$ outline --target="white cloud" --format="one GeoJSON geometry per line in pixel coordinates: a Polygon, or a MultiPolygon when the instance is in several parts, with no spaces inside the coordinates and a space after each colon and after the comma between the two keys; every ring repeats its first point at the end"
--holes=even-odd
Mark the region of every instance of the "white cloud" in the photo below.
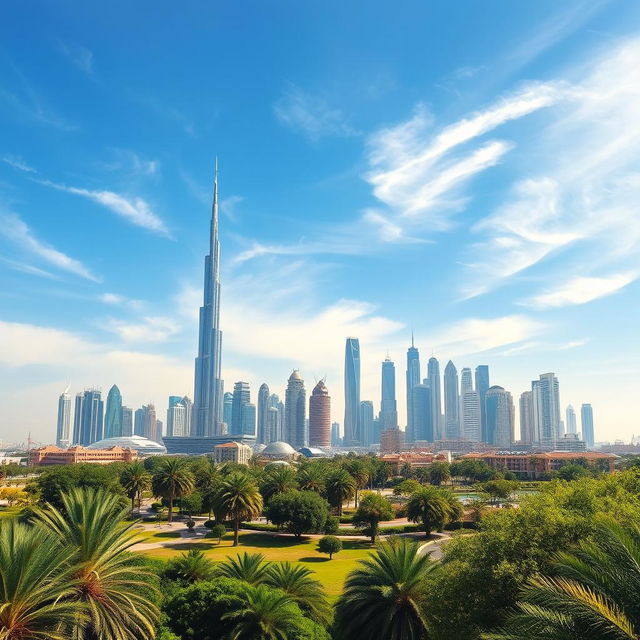
{"type": "Polygon", "coordinates": [[[72,42],[68,42],[58,41],[58,47],[62,54],[75,66],[88,76],[93,78],[94,72],[93,65],[94,57],[92,52],[87,48],[72,42]]]}
{"type": "Polygon", "coordinates": [[[118,294],[110,293],[104,293],[99,296],[99,300],[104,303],[107,304],[117,305],[126,302],[126,298],[118,294]]]}
{"type": "Polygon", "coordinates": [[[79,261],[48,245],[37,239],[27,224],[18,216],[14,214],[0,214],[0,235],[3,235],[15,245],[57,268],[95,282],[101,281],[86,266],[79,261]]]}
{"type": "Polygon", "coordinates": [[[119,148],[114,148],[110,150],[113,156],[113,160],[104,164],[105,168],[112,171],[126,171],[127,175],[155,176],[160,172],[160,161],[146,158],[131,150],[119,148]]]}
{"type": "Polygon", "coordinates": [[[231,195],[226,198],[221,199],[219,204],[220,212],[227,217],[230,221],[236,222],[238,215],[237,210],[237,206],[244,201],[244,197],[236,195],[231,195]]]}
{"type": "Polygon", "coordinates": [[[129,322],[119,319],[111,318],[106,321],[103,326],[107,330],[117,334],[119,338],[125,342],[144,343],[157,343],[164,342],[178,334],[181,330],[181,325],[171,318],[158,316],[154,317],[149,316],[143,318],[141,322],[129,322]]]}
{"type": "Polygon", "coordinates": [[[614,293],[625,287],[637,278],[636,274],[622,273],[604,277],[575,277],[556,288],[524,300],[523,304],[541,309],[563,307],[571,305],[580,305],[614,293]]]}
{"type": "Polygon", "coordinates": [[[14,168],[24,172],[31,173],[37,173],[37,171],[26,163],[26,162],[22,157],[18,156],[11,155],[7,155],[2,158],[3,162],[14,168]]]}
{"type": "Polygon", "coordinates": [[[309,140],[314,141],[327,136],[352,136],[358,134],[349,124],[343,113],[338,109],[331,107],[321,98],[312,96],[295,85],[290,85],[285,91],[283,95],[274,105],[274,112],[279,122],[295,131],[303,133],[309,140]]]}

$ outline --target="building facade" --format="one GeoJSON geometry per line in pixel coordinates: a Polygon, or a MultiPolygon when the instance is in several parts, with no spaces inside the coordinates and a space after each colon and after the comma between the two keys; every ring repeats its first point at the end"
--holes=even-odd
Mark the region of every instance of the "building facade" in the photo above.
{"type": "Polygon", "coordinates": [[[398,418],[395,383],[395,365],[387,355],[381,366],[381,399],[380,418],[382,431],[384,431],[398,428],[398,418]]]}
{"type": "Polygon", "coordinates": [[[372,401],[364,400],[360,404],[359,422],[362,436],[362,442],[363,446],[368,447],[372,445],[375,439],[374,426],[374,406],[372,401]]]}
{"type": "Polygon", "coordinates": [[[566,429],[567,433],[572,434],[577,434],[577,425],[576,414],[574,409],[572,405],[568,405],[566,409],[566,429]]]}
{"type": "Polygon", "coordinates": [[[73,438],[74,444],[85,446],[102,439],[103,433],[104,408],[100,389],[86,389],[84,392],[77,394],[75,406],[74,425],[74,434],[73,438]]]}
{"type": "Polygon", "coordinates": [[[130,407],[124,406],[122,408],[122,436],[129,437],[133,435],[133,411],[130,407]]]}
{"type": "Polygon", "coordinates": [[[210,454],[214,462],[218,464],[229,462],[248,466],[252,456],[252,450],[250,446],[237,442],[227,442],[214,446],[212,454],[210,454]]]}
{"type": "Polygon", "coordinates": [[[234,384],[232,407],[232,413],[230,429],[230,434],[237,435],[245,433],[243,429],[244,419],[244,407],[251,402],[250,395],[250,387],[248,382],[239,381],[234,384]]]}
{"type": "Polygon", "coordinates": [[[535,439],[533,427],[533,418],[532,395],[532,391],[526,391],[521,394],[519,401],[520,431],[520,441],[524,444],[530,445],[534,443],[535,439]]]}
{"type": "Polygon", "coordinates": [[[442,431],[443,421],[442,414],[441,391],[440,373],[439,362],[435,357],[431,357],[428,362],[428,368],[427,375],[431,392],[432,421],[434,436],[434,440],[442,439],[443,435],[442,431]]]}
{"type": "Polygon", "coordinates": [[[306,391],[304,386],[304,382],[298,370],[294,370],[290,376],[285,394],[285,428],[286,442],[292,446],[296,450],[307,444],[307,436],[305,427],[306,415],[306,391]]]}
{"type": "Polygon", "coordinates": [[[416,437],[417,426],[414,411],[414,388],[421,383],[421,376],[419,355],[419,351],[415,347],[412,332],[412,343],[407,352],[406,387],[407,426],[406,431],[406,442],[412,442],[416,437]]]}
{"type": "Polygon", "coordinates": [[[582,437],[585,442],[588,449],[593,448],[595,441],[594,429],[593,410],[591,404],[582,404],[581,409],[581,415],[582,437]]]}
{"type": "Polygon", "coordinates": [[[115,383],[110,389],[107,396],[106,404],[104,434],[104,438],[117,437],[122,436],[122,397],[119,389],[115,383]]]}
{"type": "Polygon", "coordinates": [[[257,443],[262,444],[268,444],[271,440],[271,433],[269,423],[269,411],[271,407],[270,398],[270,392],[267,383],[262,383],[258,391],[257,412],[257,443]]]}
{"type": "Polygon", "coordinates": [[[426,379],[424,383],[414,386],[412,394],[413,407],[412,407],[414,430],[412,441],[419,441],[434,442],[433,417],[431,395],[431,389],[426,379]]]}
{"type": "Polygon", "coordinates": [[[500,386],[494,385],[487,390],[486,399],[487,433],[489,440],[489,444],[493,445],[499,448],[510,448],[514,440],[514,410],[512,397],[510,393],[500,386]]]}
{"type": "Polygon", "coordinates": [[[361,435],[359,425],[360,387],[360,347],[358,338],[350,337],[346,339],[345,352],[344,381],[345,405],[344,434],[344,442],[345,446],[359,446],[361,443],[361,435]]]}
{"type": "Polygon", "coordinates": [[[56,438],[56,445],[59,447],[68,447],[70,444],[71,407],[71,398],[69,392],[69,387],[59,396],[57,417],[56,438]]]}
{"type": "Polygon", "coordinates": [[[445,432],[444,434],[446,439],[457,439],[460,435],[459,408],[460,404],[459,397],[458,375],[456,367],[450,359],[445,368],[444,379],[445,417],[445,432]]]}
{"type": "MultiPolygon", "coordinates": [[[[481,404],[479,392],[471,390],[464,393],[461,397],[461,438],[474,442],[480,442],[482,437],[481,420],[481,404]]],[[[469,379],[472,372],[469,369],[469,379]]]]}
{"type": "Polygon", "coordinates": [[[80,463],[109,464],[115,462],[130,462],[137,459],[138,455],[135,450],[116,446],[105,449],[94,449],[77,445],[64,449],[52,445],[28,450],[29,466],[48,466],[80,463]]]}
{"type": "Polygon", "coordinates": [[[486,443],[486,407],[485,403],[486,393],[490,387],[489,369],[488,365],[478,365],[475,370],[475,389],[478,393],[480,397],[481,419],[481,440],[486,443]]]}
{"type": "Polygon", "coordinates": [[[331,442],[331,400],[326,386],[324,380],[320,380],[313,389],[309,401],[309,447],[317,447],[322,448],[330,446],[331,442]]]}

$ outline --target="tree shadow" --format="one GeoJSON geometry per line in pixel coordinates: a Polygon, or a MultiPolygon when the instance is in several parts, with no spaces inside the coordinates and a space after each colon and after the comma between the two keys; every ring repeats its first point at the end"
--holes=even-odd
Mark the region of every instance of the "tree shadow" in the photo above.
{"type": "Polygon", "coordinates": [[[316,563],[320,563],[327,562],[331,559],[323,557],[310,556],[308,557],[303,557],[299,558],[298,562],[316,563]]]}

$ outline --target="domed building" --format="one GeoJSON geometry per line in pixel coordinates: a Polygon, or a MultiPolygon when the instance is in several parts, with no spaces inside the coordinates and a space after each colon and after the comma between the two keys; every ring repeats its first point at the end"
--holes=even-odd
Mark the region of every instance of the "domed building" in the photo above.
{"type": "Polygon", "coordinates": [[[266,464],[276,461],[290,462],[296,460],[299,456],[299,455],[292,446],[285,442],[281,441],[276,441],[268,444],[265,448],[259,455],[259,460],[266,464]]]}
{"type": "Polygon", "coordinates": [[[165,447],[161,444],[152,440],[136,435],[131,436],[119,436],[107,438],[100,440],[88,445],[88,448],[95,449],[106,449],[116,446],[124,449],[128,448],[137,452],[140,456],[159,455],[164,455],[167,451],[165,447]]]}

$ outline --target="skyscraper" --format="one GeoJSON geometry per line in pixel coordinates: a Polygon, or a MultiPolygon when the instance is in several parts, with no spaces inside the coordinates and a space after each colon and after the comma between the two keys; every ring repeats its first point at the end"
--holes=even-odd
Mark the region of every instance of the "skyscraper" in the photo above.
{"type": "Polygon", "coordinates": [[[257,412],[256,405],[250,402],[243,405],[242,410],[242,434],[251,437],[256,437],[256,418],[257,412]]]}
{"type": "Polygon", "coordinates": [[[514,440],[514,411],[513,402],[511,394],[502,387],[495,385],[487,390],[486,399],[487,431],[488,435],[488,443],[500,448],[509,448],[514,440]]]}
{"type": "Polygon", "coordinates": [[[381,427],[382,431],[398,428],[398,418],[395,385],[395,366],[388,356],[382,361],[381,376],[381,406],[380,413],[381,427]]]}
{"type": "Polygon", "coordinates": [[[420,441],[434,442],[433,418],[431,394],[431,389],[426,379],[425,383],[414,386],[412,401],[413,401],[414,431],[415,440],[420,441]]]}
{"type": "MultiPolygon", "coordinates": [[[[461,438],[474,442],[480,442],[482,437],[481,426],[481,413],[480,396],[479,392],[471,390],[464,393],[461,397],[461,438]]],[[[469,379],[472,372],[469,369],[469,379]]]]}
{"type": "Polygon", "coordinates": [[[577,434],[577,425],[576,414],[574,409],[572,405],[568,405],[566,409],[566,425],[567,433],[572,434],[577,434]]]}
{"type": "Polygon", "coordinates": [[[133,435],[133,411],[130,407],[122,406],[122,437],[128,437],[133,435]]]}
{"type": "Polygon", "coordinates": [[[285,426],[284,428],[286,440],[294,449],[298,449],[306,445],[305,419],[306,417],[306,393],[303,380],[298,370],[294,370],[290,376],[285,394],[285,426]]]}
{"type": "Polygon", "coordinates": [[[331,399],[323,379],[321,379],[314,388],[311,394],[309,402],[309,447],[326,447],[330,446],[331,440],[331,399]]]}
{"type": "Polygon", "coordinates": [[[428,379],[431,392],[432,419],[434,436],[434,440],[442,439],[442,418],[441,395],[441,388],[439,362],[435,357],[431,357],[428,362],[428,379]]]}
{"type": "Polygon", "coordinates": [[[59,447],[68,447],[70,443],[70,430],[71,408],[71,399],[69,393],[68,394],[69,388],[68,386],[63,393],[59,397],[57,418],[56,441],[56,445],[59,447]]]}
{"type": "Polygon", "coordinates": [[[331,447],[337,447],[341,445],[340,430],[340,424],[334,421],[331,425],[331,447]]]}
{"type": "Polygon", "coordinates": [[[444,379],[445,419],[445,435],[446,439],[457,439],[460,435],[459,412],[459,401],[458,378],[457,369],[450,359],[445,368],[444,379]]]}
{"type": "Polygon", "coordinates": [[[232,416],[233,398],[233,393],[229,392],[225,392],[223,396],[223,421],[226,426],[227,433],[231,431],[232,416]]]}
{"type": "Polygon", "coordinates": [[[595,440],[594,429],[593,411],[591,404],[586,403],[581,405],[581,416],[582,438],[585,442],[588,449],[593,448],[595,440]]]}
{"type": "Polygon", "coordinates": [[[101,391],[98,389],[86,389],[83,393],[79,393],[76,397],[74,421],[74,434],[73,439],[75,444],[86,446],[103,438],[103,421],[104,417],[103,402],[101,398],[101,391]]]}
{"type": "Polygon", "coordinates": [[[462,396],[466,393],[473,391],[473,386],[472,373],[470,368],[466,367],[461,370],[460,383],[460,395],[462,396]]]}
{"type": "Polygon", "coordinates": [[[412,343],[407,352],[406,386],[407,410],[407,419],[406,442],[411,442],[419,438],[415,435],[416,429],[413,404],[413,388],[420,384],[421,374],[420,370],[419,351],[414,345],[413,332],[412,333],[412,343]]]}
{"type": "Polygon", "coordinates": [[[478,365],[475,370],[475,388],[480,397],[481,419],[481,441],[487,442],[486,427],[486,405],[485,401],[486,393],[490,386],[489,375],[489,369],[487,365],[478,365]]]}
{"type": "Polygon", "coordinates": [[[277,416],[271,416],[272,423],[271,430],[271,441],[281,441],[285,440],[284,428],[285,418],[285,408],[278,395],[274,393],[270,397],[270,406],[277,411],[277,416]]]}
{"type": "Polygon", "coordinates": [[[360,410],[359,421],[362,437],[362,442],[363,446],[368,447],[373,443],[375,435],[374,432],[374,409],[373,402],[365,400],[360,402],[360,410]]]}
{"type": "Polygon", "coordinates": [[[532,444],[536,441],[533,428],[533,416],[532,391],[526,391],[521,394],[519,402],[520,426],[520,441],[524,444],[532,444]]]}
{"type": "Polygon", "coordinates": [[[220,251],[218,232],[218,196],[217,163],[216,159],[209,253],[205,258],[204,279],[204,301],[199,313],[199,340],[198,355],[195,361],[195,370],[193,424],[193,433],[197,436],[209,436],[222,433],[223,411],[223,383],[221,379],[221,358],[222,334],[219,327],[220,315],[220,286],[219,273],[220,251]]]}
{"type": "Polygon", "coordinates": [[[269,387],[265,382],[260,387],[258,392],[257,411],[257,443],[266,444],[271,443],[269,424],[269,409],[271,408],[269,387]]]}
{"type": "Polygon", "coordinates": [[[185,437],[190,435],[191,431],[191,426],[192,402],[187,396],[181,398],[178,396],[169,396],[169,406],[167,412],[167,436],[172,437],[185,437]]]}
{"type": "Polygon", "coordinates": [[[134,416],[134,434],[156,441],[161,442],[162,423],[158,424],[155,407],[153,404],[149,403],[136,410],[134,416]],[[158,426],[160,426],[160,433],[158,433],[158,426]]]}
{"type": "Polygon", "coordinates": [[[244,410],[244,406],[250,404],[250,387],[248,382],[239,381],[234,384],[233,398],[232,413],[230,433],[234,435],[239,435],[244,433],[244,418],[243,414],[244,410]]]}
{"type": "Polygon", "coordinates": [[[108,438],[117,437],[122,435],[122,398],[118,387],[114,384],[110,389],[107,396],[105,418],[104,438],[108,438]]]}
{"type": "Polygon", "coordinates": [[[361,444],[361,435],[359,425],[360,387],[360,348],[358,338],[350,337],[346,339],[345,352],[344,384],[345,396],[344,446],[357,446],[361,444]]]}
{"type": "Polygon", "coordinates": [[[559,385],[557,377],[552,373],[540,374],[537,384],[532,384],[532,394],[534,422],[534,430],[540,441],[541,445],[554,448],[557,442],[563,435],[561,431],[559,385]]]}

